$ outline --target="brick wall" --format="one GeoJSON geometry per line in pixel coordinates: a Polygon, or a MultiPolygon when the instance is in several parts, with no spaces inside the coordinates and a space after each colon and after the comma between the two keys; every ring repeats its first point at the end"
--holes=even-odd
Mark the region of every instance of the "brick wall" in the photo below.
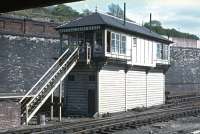
{"type": "Polygon", "coordinates": [[[21,122],[20,115],[20,104],[13,100],[7,99],[3,99],[5,100],[0,100],[0,129],[7,128],[16,127],[20,126],[21,122]]]}
{"type": "Polygon", "coordinates": [[[58,32],[54,29],[61,24],[58,23],[48,22],[45,22],[37,21],[29,19],[24,19],[14,18],[10,17],[0,16],[0,33],[4,33],[12,34],[32,36],[47,37],[55,38],[59,37],[58,32]]]}

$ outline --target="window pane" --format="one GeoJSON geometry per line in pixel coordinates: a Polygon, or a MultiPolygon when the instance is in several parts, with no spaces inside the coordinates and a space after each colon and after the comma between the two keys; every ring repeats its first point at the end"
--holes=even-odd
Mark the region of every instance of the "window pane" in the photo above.
{"type": "Polygon", "coordinates": [[[115,35],[116,34],[112,33],[112,39],[115,39],[115,35]]]}
{"type": "Polygon", "coordinates": [[[125,54],[125,47],[126,49],[125,45],[126,47],[126,42],[122,42],[121,49],[120,53],[125,54]]]}
{"type": "Polygon", "coordinates": [[[110,52],[111,44],[110,45],[111,40],[111,36],[110,38],[111,34],[108,30],[107,32],[107,52],[110,52]]]}
{"type": "Polygon", "coordinates": [[[111,46],[112,44],[112,52],[116,52],[116,34],[114,33],[112,33],[112,39],[111,44],[112,42],[111,46]]]}
{"type": "Polygon", "coordinates": [[[120,40],[120,35],[118,34],[116,34],[116,39],[119,40],[120,40]]]}
{"type": "Polygon", "coordinates": [[[120,52],[121,54],[125,54],[126,48],[126,36],[122,36],[120,47],[120,52]]]}
{"type": "Polygon", "coordinates": [[[157,59],[162,59],[162,45],[161,44],[157,44],[157,59]]]}
{"type": "Polygon", "coordinates": [[[115,52],[115,40],[112,40],[112,52],[115,52]]]}
{"type": "Polygon", "coordinates": [[[78,35],[78,43],[80,46],[84,44],[84,32],[79,32],[78,35]]]}
{"type": "Polygon", "coordinates": [[[97,31],[96,34],[96,41],[98,46],[102,46],[102,31],[97,31]]]}
{"type": "Polygon", "coordinates": [[[168,60],[168,45],[164,45],[163,48],[164,49],[163,52],[163,58],[166,60],[168,60]]]}
{"type": "Polygon", "coordinates": [[[117,53],[119,52],[120,42],[120,35],[118,34],[116,34],[116,47],[115,45],[116,48],[115,49],[117,53]]]}
{"type": "Polygon", "coordinates": [[[122,36],[122,41],[126,41],[126,36],[122,36]]]}

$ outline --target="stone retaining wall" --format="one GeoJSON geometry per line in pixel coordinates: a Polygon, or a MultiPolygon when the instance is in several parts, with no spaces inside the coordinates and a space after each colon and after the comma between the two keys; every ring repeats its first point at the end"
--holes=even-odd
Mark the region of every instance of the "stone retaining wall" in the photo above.
{"type": "Polygon", "coordinates": [[[169,91],[175,94],[191,93],[193,92],[200,93],[200,49],[194,48],[189,48],[175,47],[171,47],[171,66],[168,71],[166,75],[166,91],[169,91]]]}

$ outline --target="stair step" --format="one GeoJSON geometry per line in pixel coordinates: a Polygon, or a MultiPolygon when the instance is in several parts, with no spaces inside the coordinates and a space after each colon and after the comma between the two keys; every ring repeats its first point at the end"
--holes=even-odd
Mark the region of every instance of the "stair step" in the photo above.
{"type": "MultiPolygon", "coordinates": [[[[31,115],[34,111],[41,103],[46,96],[49,95],[49,94],[52,89],[60,80],[64,74],[65,70],[68,70],[71,65],[77,61],[78,57],[78,49],[75,49],[67,51],[61,60],[56,62],[58,62],[58,63],[53,65],[56,65],[49,71],[49,75],[48,73],[45,79],[45,76],[44,79],[40,80],[44,83],[42,83],[34,90],[31,92],[35,91],[34,93],[41,91],[30,104],[29,107],[28,111],[28,115],[31,115]],[[43,89],[42,88],[47,80],[49,80],[53,75],[53,78],[47,83],[43,89]],[[73,56],[67,61],[65,60],[67,60],[69,56],[73,56]],[[55,73],[57,70],[58,72],[55,75],[55,73]],[[76,52],[73,50],[77,50],[76,52]],[[71,54],[74,53],[74,55],[71,54]]],[[[30,103],[31,98],[28,100],[24,100],[25,106],[25,107],[22,107],[22,111],[21,116],[23,116],[23,117],[22,121],[24,122],[26,121],[26,105],[29,101],[30,103]]]]}

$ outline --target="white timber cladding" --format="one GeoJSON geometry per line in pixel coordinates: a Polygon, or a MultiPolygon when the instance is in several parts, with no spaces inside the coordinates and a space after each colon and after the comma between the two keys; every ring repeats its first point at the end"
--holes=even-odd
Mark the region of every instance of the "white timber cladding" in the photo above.
{"type": "Polygon", "coordinates": [[[129,70],[126,74],[126,109],[132,109],[138,107],[146,107],[146,72],[144,70],[138,71],[129,70]]]}
{"type": "MultiPolygon", "coordinates": [[[[154,60],[154,56],[156,56],[156,44],[153,44],[153,41],[137,37],[136,38],[136,44],[134,44],[134,41],[131,42],[133,43],[132,46],[133,46],[132,49],[133,49],[132,54],[132,65],[147,66],[155,67],[156,65],[156,61],[154,60]]],[[[134,40],[135,37],[133,37],[133,40],[134,40]]]]}
{"type": "Polygon", "coordinates": [[[152,72],[152,71],[147,74],[147,107],[158,105],[160,105],[164,103],[164,101],[165,95],[164,97],[165,89],[165,76],[163,72],[161,71],[156,71],[152,72]]]}
{"type": "Polygon", "coordinates": [[[99,96],[99,113],[107,113],[107,112],[111,113],[116,112],[125,111],[125,74],[124,70],[120,69],[119,67],[109,66],[104,66],[100,71],[98,77],[99,75],[99,84],[98,82],[99,88],[99,96]]]}
{"type": "Polygon", "coordinates": [[[146,70],[141,69],[136,70],[130,69],[125,73],[124,69],[119,67],[105,65],[99,72],[98,75],[98,98],[99,102],[98,103],[99,105],[98,110],[100,114],[106,113],[108,112],[110,113],[123,111],[133,109],[139,107],[150,107],[152,106],[164,104],[165,96],[164,94],[165,90],[165,75],[164,75],[162,70],[148,71],[150,72],[146,73],[146,70]]]}
{"type": "Polygon", "coordinates": [[[131,46],[131,58],[132,56],[131,60],[132,59],[130,63],[129,64],[133,65],[133,63],[136,63],[137,59],[137,38],[136,37],[132,37],[131,46]]]}
{"type": "Polygon", "coordinates": [[[106,29],[105,32],[105,56],[108,57],[123,59],[127,59],[127,64],[133,65],[144,66],[155,67],[156,65],[156,63],[165,64],[169,64],[169,56],[168,59],[157,59],[157,50],[158,44],[163,44],[163,43],[152,40],[145,38],[129,34],[125,34],[125,33],[109,29],[106,29]],[[126,43],[125,41],[126,50],[124,55],[124,53],[120,53],[120,47],[118,47],[121,42],[121,37],[124,36],[126,37],[126,43]],[[110,35],[110,42],[107,42],[108,32],[110,35]],[[116,35],[118,35],[120,36],[120,40],[118,40],[116,39],[116,35]],[[107,47],[110,47],[110,52],[107,51],[107,47]],[[107,44],[110,43],[109,45],[107,44]],[[114,47],[113,45],[114,43],[114,47]]]}
{"type": "Polygon", "coordinates": [[[153,41],[153,62],[156,66],[157,54],[157,42],[153,41]]]}

